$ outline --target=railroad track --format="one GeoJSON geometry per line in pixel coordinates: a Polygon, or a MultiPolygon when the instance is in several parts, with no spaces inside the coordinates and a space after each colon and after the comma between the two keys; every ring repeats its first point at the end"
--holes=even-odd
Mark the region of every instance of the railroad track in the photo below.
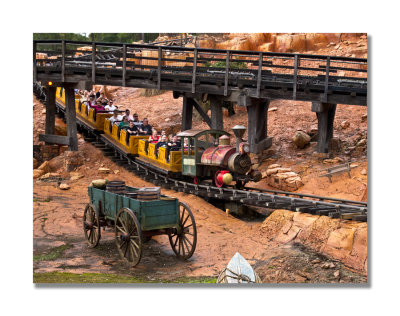
{"type": "MultiPolygon", "coordinates": [[[[150,168],[142,162],[133,158],[105,138],[100,134],[95,133],[91,128],[78,118],[77,122],[79,130],[84,137],[85,141],[91,142],[94,146],[102,150],[105,155],[122,167],[147,181],[164,188],[195,195],[205,198],[211,198],[226,201],[234,202],[257,207],[271,209],[285,209],[298,212],[316,215],[323,215],[335,218],[358,221],[367,221],[367,202],[356,201],[289,192],[254,188],[248,187],[244,189],[240,190],[233,187],[219,188],[210,184],[196,184],[172,178],[155,170],[150,168]]],[[[57,113],[64,118],[65,108],[56,101],[57,113]]],[[[38,86],[34,86],[34,93],[42,93],[38,86]]]]}

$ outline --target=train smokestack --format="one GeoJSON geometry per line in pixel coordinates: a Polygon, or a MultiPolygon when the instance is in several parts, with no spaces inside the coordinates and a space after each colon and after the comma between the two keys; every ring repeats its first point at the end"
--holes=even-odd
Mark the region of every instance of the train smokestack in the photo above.
{"type": "Polygon", "coordinates": [[[234,134],[236,138],[236,152],[239,152],[239,145],[242,141],[242,138],[246,130],[247,129],[243,126],[241,125],[237,125],[232,128],[234,134]]]}

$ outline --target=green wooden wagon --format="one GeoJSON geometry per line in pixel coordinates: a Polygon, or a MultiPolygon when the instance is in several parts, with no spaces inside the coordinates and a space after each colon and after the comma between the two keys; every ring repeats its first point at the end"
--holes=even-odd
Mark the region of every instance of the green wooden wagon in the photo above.
{"type": "Polygon", "coordinates": [[[137,265],[141,259],[143,247],[143,242],[156,235],[167,234],[172,248],[177,257],[183,259],[187,259],[191,257],[195,250],[197,238],[196,226],[194,217],[188,206],[177,199],[163,195],[161,195],[159,199],[150,201],[144,201],[132,198],[139,189],[127,186],[126,185],[124,194],[118,194],[90,186],[88,192],[90,199],[90,203],[85,207],[83,218],[83,226],[85,237],[89,246],[93,248],[97,246],[101,237],[101,227],[113,227],[115,231],[115,239],[119,253],[124,260],[131,266],[137,265]]]}

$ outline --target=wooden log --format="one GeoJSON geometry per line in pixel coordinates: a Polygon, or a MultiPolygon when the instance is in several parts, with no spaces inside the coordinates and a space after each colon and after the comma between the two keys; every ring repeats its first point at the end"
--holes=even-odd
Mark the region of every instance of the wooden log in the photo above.
{"type": "Polygon", "coordinates": [[[208,125],[210,127],[212,127],[211,120],[207,114],[204,111],[196,99],[193,99],[193,105],[197,111],[208,125]]]}
{"type": "Polygon", "coordinates": [[[211,127],[212,129],[223,130],[223,122],[222,105],[222,101],[218,98],[214,97],[210,97],[211,109],[211,127]]]}
{"type": "Polygon", "coordinates": [[[196,78],[197,62],[197,57],[198,53],[196,48],[195,47],[194,54],[193,66],[192,83],[192,93],[195,93],[196,78]]]}
{"type": "Polygon", "coordinates": [[[123,47],[123,65],[122,82],[122,86],[125,87],[126,85],[126,57],[127,51],[126,44],[124,44],[123,47]]]}
{"type": "Polygon", "coordinates": [[[257,76],[257,91],[256,93],[257,97],[260,97],[261,86],[262,72],[263,60],[263,56],[262,52],[260,52],[259,57],[258,73],[257,76]]]}
{"type": "Polygon", "coordinates": [[[75,100],[74,89],[72,88],[65,88],[66,113],[67,129],[67,134],[70,139],[69,148],[70,151],[78,151],[77,127],[76,122],[76,115],[75,100]]]}
{"type": "Polygon", "coordinates": [[[66,136],[55,135],[43,134],[39,134],[39,141],[43,141],[49,144],[56,144],[65,145],[69,145],[71,141],[70,137],[66,136]]]}
{"type": "Polygon", "coordinates": [[[92,45],[92,76],[92,84],[95,84],[96,68],[96,44],[93,40],[92,45]]]}
{"type": "Polygon", "coordinates": [[[62,40],[62,54],[61,69],[61,73],[62,81],[65,82],[65,51],[66,49],[65,40],[62,40]]]}
{"type": "Polygon", "coordinates": [[[226,53],[226,60],[225,73],[224,90],[224,96],[227,96],[228,92],[229,74],[229,69],[230,57],[230,53],[228,50],[226,53]]]}
{"type": "Polygon", "coordinates": [[[294,60],[294,67],[293,90],[293,100],[296,100],[297,90],[297,77],[298,69],[297,71],[298,65],[298,54],[296,54],[294,60]]]}
{"type": "Polygon", "coordinates": [[[183,97],[182,118],[182,131],[191,129],[192,127],[192,119],[193,109],[194,103],[192,98],[189,98],[185,96],[183,97]]]}
{"type": "Polygon", "coordinates": [[[162,49],[160,46],[158,49],[158,65],[157,76],[158,74],[157,81],[157,87],[160,91],[161,87],[161,72],[162,60],[161,62],[162,56],[162,49]]]}
{"type": "Polygon", "coordinates": [[[55,130],[55,118],[56,106],[55,102],[56,94],[56,87],[52,87],[48,86],[47,89],[46,111],[45,134],[50,134],[50,135],[54,134],[55,130]]]}

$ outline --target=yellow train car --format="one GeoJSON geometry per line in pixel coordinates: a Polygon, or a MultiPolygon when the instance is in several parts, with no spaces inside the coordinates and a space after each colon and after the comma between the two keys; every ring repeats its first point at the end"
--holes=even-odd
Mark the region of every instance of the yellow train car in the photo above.
{"type": "MultiPolygon", "coordinates": [[[[77,118],[82,120],[84,122],[94,130],[101,132],[104,130],[105,119],[110,117],[114,114],[108,113],[98,113],[96,114],[94,109],[89,108],[85,104],[81,104],[79,98],[80,100],[80,95],[75,95],[75,105],[77,118]]],[[[58,87],[56,90],[56,100],[60,103],[65,106],[65,90],[58,87]]]]}
{"type": "Polygon", "coordinates": [[[155,144],[150,143],[148,147],[148,154],[146,154],[145,149],[145,141],[140,139],[138,149],[138,153],[141,160],[152,164],[157,166],[166,171],[175,172],[182,172],[182,154],[181,150],[179,151],[170,151],[170,158],[168,163],[166,157],[166,148],[160,147],[158,153],[158,158],[155,157],[155,144]]]}
{"type": "Polygon", "coordinates": [[[117,125],[112,123],[108,118],[105,118],[103,124],[103,129],[104,133],[103,137],[110,142],[110,141],[116,144],[123,150],[127,153],[134,155],[138,155],[139,140],[147,140],[149,136],[142,135],[136,136],[130,136],[128,141],[128,135],[125,130],[121,130],[117,125]]]}

